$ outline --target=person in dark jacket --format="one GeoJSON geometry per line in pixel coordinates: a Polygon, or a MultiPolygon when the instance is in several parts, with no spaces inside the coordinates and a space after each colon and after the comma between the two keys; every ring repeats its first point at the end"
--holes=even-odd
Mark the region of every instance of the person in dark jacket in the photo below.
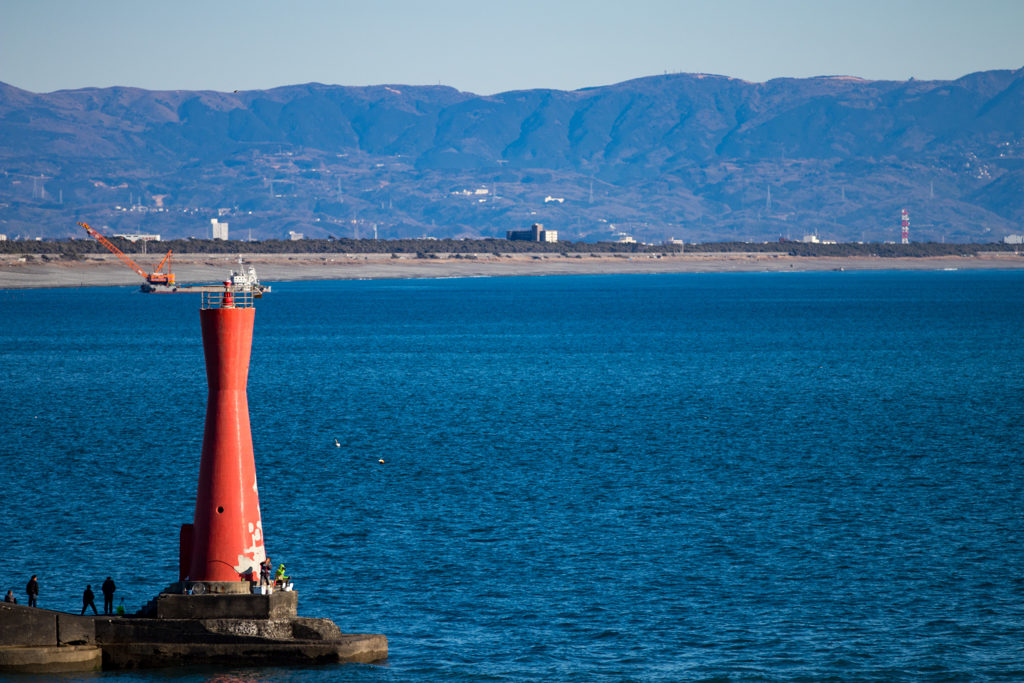
{"type": "Polygon", "coordinates": [[[5,597],[4,602],[9,603],[17,604],[16,596],[15,598],[12,590],[9,590],[5,597]]]}
{"type": "Polygon", "coordinates": [[[113,597],[116,590],[116,584],[109,575],[102,585],[101,590],[104,596],[104,614],[113,614],[113,597]]]}
{"type": "Polygon", "coordinates": [[[260,565],[260,586],[270,586],[271,584],[270,578],[272,570],[272,563],[268,555],[260,565]]]}
{"type": "Polygon", "coordinates": [[[94,594],[91,589],[91,585],[88,585],[83,595],[83,606],[81,614],[84,615],[87,607],[92,607],[94,614],[99,615],[94,603],[94,594]]]}
{"type": "Polygon", "coordinates": [[[26,587],[26,591],[28,595],[28,607],[37,607],[37,600],[39,592],[39,588],[36,575],[32,575],[26,587]]]}

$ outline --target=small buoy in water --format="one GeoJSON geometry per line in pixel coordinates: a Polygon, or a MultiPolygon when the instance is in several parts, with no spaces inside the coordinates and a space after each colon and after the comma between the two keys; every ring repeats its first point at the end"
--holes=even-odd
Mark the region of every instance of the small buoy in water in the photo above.
{"type": "Polygon", "coordinates": [[[337,439],[335,437],[334,442],[334,444],[335,446],[340,448],[341,445],[337,439]]]}
{"type": "Polygon", "coordinates": [[[383,459],[379,459],[379,464],[385,464],[385,461],[383,459]]]}

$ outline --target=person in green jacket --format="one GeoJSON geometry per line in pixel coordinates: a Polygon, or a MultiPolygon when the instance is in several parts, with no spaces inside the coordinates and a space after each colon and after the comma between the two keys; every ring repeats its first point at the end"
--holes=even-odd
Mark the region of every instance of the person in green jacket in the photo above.
{"type": "Polygon", "coordinates": [[[275,574],[275,586],[284,586],[288,581],[289,577],[285,576],[285,564],[280,564],[275,574]]]}

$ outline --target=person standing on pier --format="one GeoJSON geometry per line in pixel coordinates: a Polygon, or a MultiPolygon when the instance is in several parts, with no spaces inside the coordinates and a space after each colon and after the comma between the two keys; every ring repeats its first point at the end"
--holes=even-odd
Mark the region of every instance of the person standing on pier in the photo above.
{"type": "Polygon", "coordinates": [[[101,590],[104,596],[104,614],[113,614],[113,597],[116,590],[116,584],[109,575],[102,585],[101,590]]]}
{"type": "Polygon", "coordinates": [[[94,614],[99,615],[94,603],[94,594],[91,589],[91,585],[87,585],[87,587],[83,594],[83,606],[81,614],[84,615],[87,607],[93,608],[94,614]]]}
{"type": "Polygon", "coordinates": [[[37,607],[37,600],[39,592],[39,589],[36,575],[32,575],[26,587],[26,591],[28,595],[28,607],[37,607]]]}
{"type": "Polygon", "coordinates": [[[270,578],[272,569],[272,565],[271,560],[268,555],[260,565],[260,586],[270,586],[271,582],[270,578]]]}

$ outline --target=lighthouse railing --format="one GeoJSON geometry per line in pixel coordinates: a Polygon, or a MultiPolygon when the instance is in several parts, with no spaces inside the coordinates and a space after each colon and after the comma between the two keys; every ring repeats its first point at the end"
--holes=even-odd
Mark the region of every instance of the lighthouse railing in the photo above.
{"type": "Polygon", "coordinates": [[[241,308],[251,308],[253,305],[253,293],[251,289],[246,290],[241,287],[233,287],[229,288],[221,288],[218,290],[211,289],[202,291],[202,309],[221,308],[225,307],[225,295],[229,290],[231,293],[231,301],[228,307],[241,308]]]}

